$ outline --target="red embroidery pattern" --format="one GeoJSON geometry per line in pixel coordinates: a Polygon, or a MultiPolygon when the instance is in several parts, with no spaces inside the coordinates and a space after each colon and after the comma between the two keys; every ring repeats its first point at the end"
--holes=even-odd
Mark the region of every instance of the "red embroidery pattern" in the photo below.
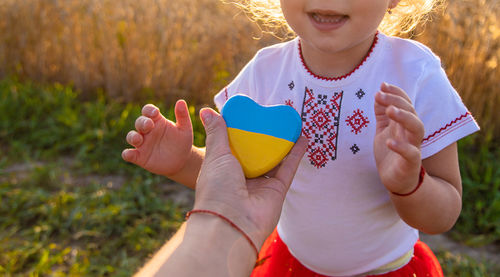
{"type": "Polygon", "coordinates": [[[308,157],[311,164],[318,169],[326,166],[329,160],[336,160],[337,150],[337,138],[340,114],[340,110],[343,92],[336,92],[331,96],[319,94],[315,95],[312,90],[306,87],[305,89],[302,114],[303,126],[302,133],[308,140],[308,157]]]}
{"type": "Polygon", "coordinates": [[[361,62],[361,63],[356,66],[352,71],[344,75],[337,77],[325,77],[317,75],[311,71],[307,65],[306,64],[302,54],[301,44],[299,40],[298,46],[300,57],[303,66],[310,75],[317,79],[329,81],[338,81],[346,78],[350,76],[351,75],[363,65],[370,56],[374,49],[374,48],[378,41],[378,31],[375,36],[374,40],[367,54],[361,62]]]}
{"type": "Polygon", "coordinates": [[[354,111],[352,116],[348,116],[346,120],[347,124],[347,125],[351,127],[351,132],[353,132],[356,134],[360,133],[363,127],[367,127],[370,122],[367,117],[363,116],[363,111],[358,110],[354,111]]]}
{"type": "Polygon", "coordinates": [[[460,123],[459,125],[454,125],[456,124],[463,119],[471,115],[471,113],[467,111],[467,112],[461,115],[444,126],[430,135],[426,137],[422,140],[422,145],[431,143],[441,136],[446,134],[450,131],[455,130],[455,127],[460,126],[461,126],[466,123],[473,120],[472,117],[465,121],[460,123]]]}
{"type": "Polygon", "coordinates": [[[291,107],[293,107],[293,103],[294,104],[292,100],[289,99],[285,101],[285,105],[287,105],[291,107]]]}
{"type": "Polygon", "coordinates": [[[227,86],[224,90],[224,93],[226,101],[228,100],[228,93],[227,86]]]}

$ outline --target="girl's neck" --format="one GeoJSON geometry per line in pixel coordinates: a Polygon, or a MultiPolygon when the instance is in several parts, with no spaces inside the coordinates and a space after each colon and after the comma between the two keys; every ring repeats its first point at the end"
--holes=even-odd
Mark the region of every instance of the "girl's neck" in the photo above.
{"type": "Polygon", "coordinates": [[[349,75],[355,71],[364,61],[370,54],[376,44],[377,34],[375,34],[361,43],[350,48],[335,52],[323,51],[301,40],[300,41],[301,57],[305,65],[314,75],[329,79],[340,79],[349,75]]]}

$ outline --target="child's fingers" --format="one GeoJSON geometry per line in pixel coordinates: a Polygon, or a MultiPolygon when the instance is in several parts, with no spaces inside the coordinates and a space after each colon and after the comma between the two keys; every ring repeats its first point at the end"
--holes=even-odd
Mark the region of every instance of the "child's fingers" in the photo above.
{"type": "Polygon", "coordinates": [[[420,149],[416,146],[412,144],[399,141],[392,139],[388,139],[387,142],[387,147],[398,154],[410,163],[420,162],[421,158],[421,154],[420,149]]]}
{"type": "Polygon", "coordinates": [[[404,90],[396,86],[388,84],[384,82],[379,89],[383,92],[390,94],[397,95],[404,98],[406,100],[410,103],[411,103],[411,100],[404,90]]]}
{"type": "Polygon", "coordinates": [[[128,143],[136,148],[141,146],[143,142],[143,136],[137,132],[135,131],[131,131],[127,134],[126,139],[127,143],[128,143]]]}
{"type": "Polygon", "coordinates": [[[122,159],[128,162],[132,163],[136,163],[138,155],[139,155],[139,151],[135,149],[126,149],[122,151],[122,159]]]}
{"type": "Polygon", "coordinates": [[[383,92],[384,91],[380,91],[376,93],[375,98],[375,102],[381,106],[381,107],[394,106],[400,109],[405,109],[403,110],[409,111],[413,113],[417,113],[416,112],[413,106],[409,100],[402,96],[383,92]]]}
{"type": "Polygon", "coordinates": [[[375,95],[374,111],[376,116],[385,116],[386,114],[386,110],[387,106],[383,100],[382,102],[381,96],[378,94],[381,92],[377,92],[375,95]]]}
{"type": "Polygon", "coordinates": [[[138,132],[143,134],[147,134],[148,133],[152,130],[154,126],[154,121],[150,118],[145,116],[141,116],[137,118],[135,122],[135,127],[138,132]]]}
{"type": "Polygon", "coordinates": [[[417,115],[411,112],[401,109],[399,109],[391,105],[387,110],[387,114],[390,119],[398,123],[407,131],[411,133],[409,137],[413,143],[417,144],[422,140],[424,133],[424,126],[422,122],[417,115]]]}
{"type": "Polygon", "coordinates": [[[183,100],[182,99],[177,101],[175,107],[176,125],[181,129],[190,130],[192,129],[192,125],[188,108],[187,103],[183,100]]]}
{"type": "Polygon", "coordinates": [[[141,115],[154,119],[159,115],[160,115],[160,111],[159,108],[158,108],[152,104],[146,104],[142,109],[141,113],[143,114],[141,115]]]}

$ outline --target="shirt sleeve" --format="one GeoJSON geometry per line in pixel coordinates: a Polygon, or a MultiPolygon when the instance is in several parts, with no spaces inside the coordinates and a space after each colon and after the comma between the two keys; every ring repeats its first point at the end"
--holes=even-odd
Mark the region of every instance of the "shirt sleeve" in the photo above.
{"type": "Polygon", "coordinates": [[[214,96],[214,100],[216,107],[220,112],[226,101],[232,96],[237,95],[235,94],[251,95],[251,93],[255,91],[255,81],[254,83],[255,76],[254,72],[255,62],[256,57],[254,57],[240,72],[232,82],[218,93],[214,96]]]}
{"type": "Polygon", "coordinates": [[[421,146],[422,159],[432,156],[446,147],[464,137],[479,130],[479,126],[463,103],[459,95],[450,83],[438,60],[429,63],[424,69],[423,72],[417,82],[418,90],[415,101],[415,108],[419,118],[423,121],[425,129],[425,134],[421,146]]]}

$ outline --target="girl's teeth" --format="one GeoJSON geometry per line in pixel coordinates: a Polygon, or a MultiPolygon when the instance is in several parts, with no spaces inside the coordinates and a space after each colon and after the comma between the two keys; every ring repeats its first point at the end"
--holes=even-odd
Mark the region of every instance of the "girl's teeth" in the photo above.
{"type": "Polygon", "coordinates": [[[336,15],[324,15],[314,14],[312,15],[315,21],[322,23],[337,23],[341,21],[343,17],[344,16],[336,15]]]}

